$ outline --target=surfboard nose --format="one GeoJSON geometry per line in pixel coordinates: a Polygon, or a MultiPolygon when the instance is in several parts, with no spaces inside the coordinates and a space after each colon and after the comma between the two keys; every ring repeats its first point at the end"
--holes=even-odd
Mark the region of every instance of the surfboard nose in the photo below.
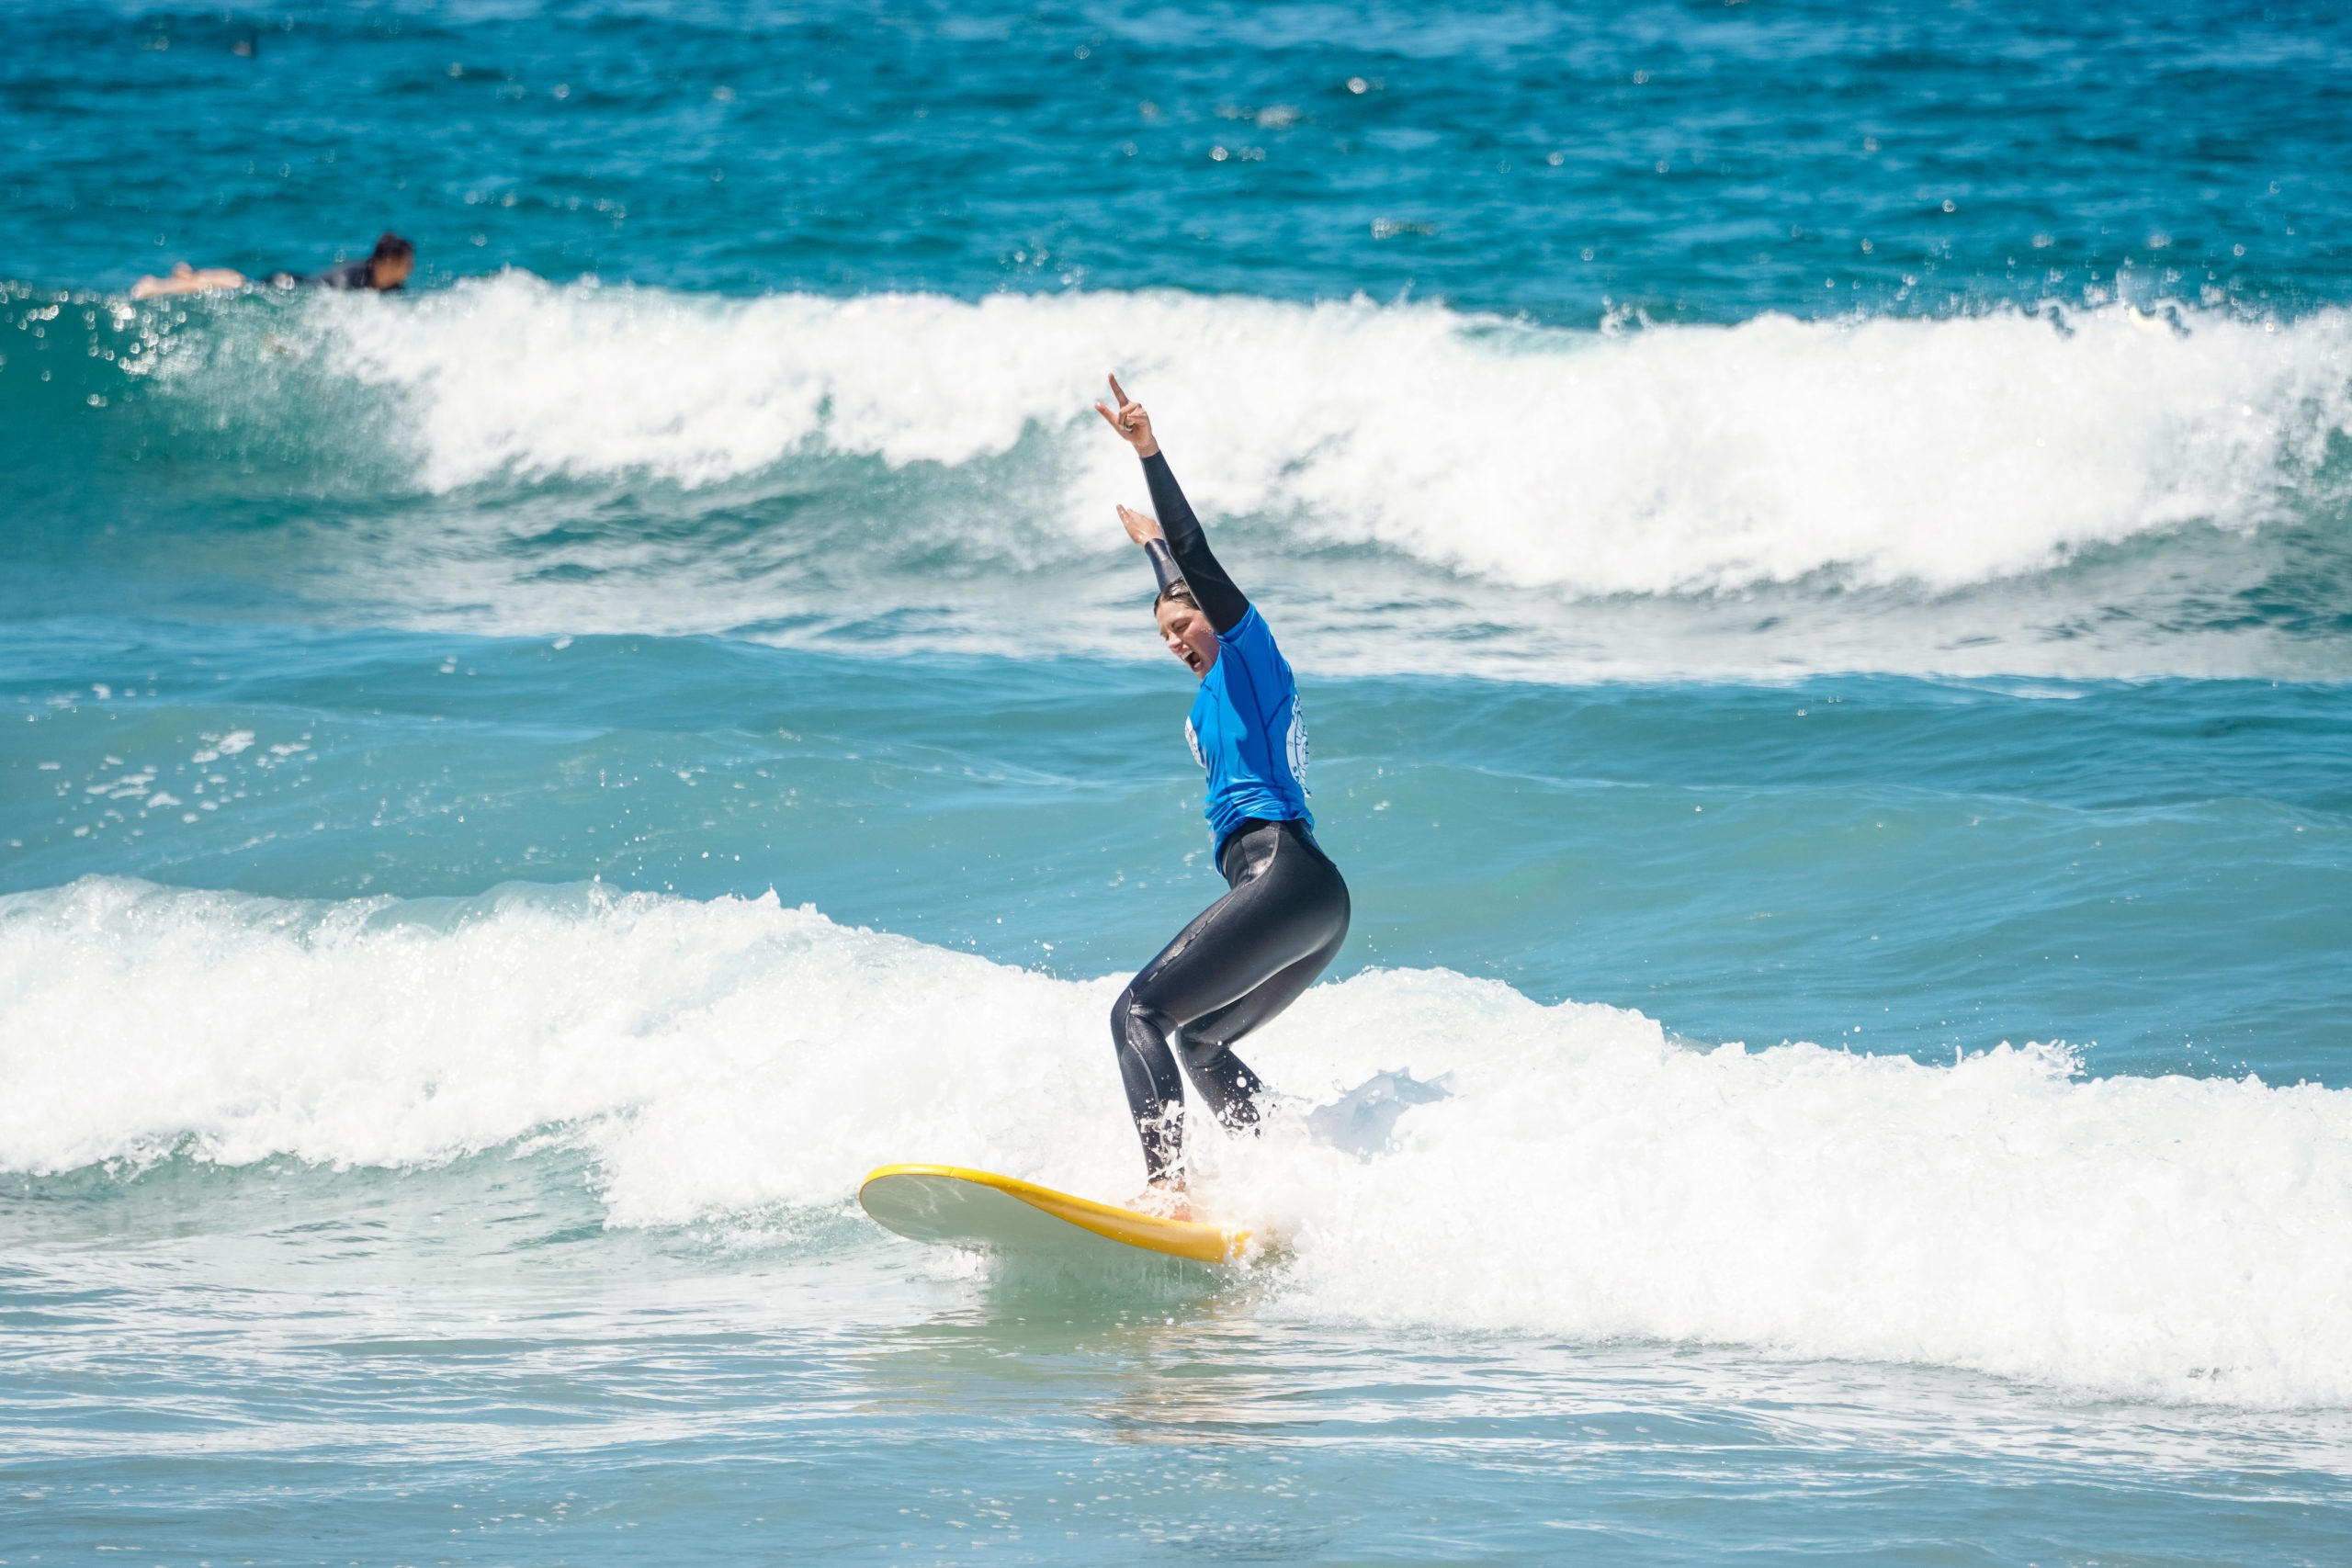
{"type": "Polygon", "coordinates": [[[881,1166],[868,1174],[859,1191],[859,1202],[877,1224],[916,1241],[988,1250],[1039,1250],[1068,1247],[1082,1238],[1214,1264],[1237,1263],[1245,1254],[1251,1235],[1250,1230],[1197,1222],[1163,1219],[989,1172],[933,1165],[881,1166]]]}

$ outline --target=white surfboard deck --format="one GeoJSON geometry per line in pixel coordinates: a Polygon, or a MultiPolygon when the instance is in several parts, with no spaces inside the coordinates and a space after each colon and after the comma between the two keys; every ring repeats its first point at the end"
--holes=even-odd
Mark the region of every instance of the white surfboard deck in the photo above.
{"type": "Polygon", "coordinates": [[[1013,1178],[967,1168],[922,1164],[881,1166],[868,1174],[859,1190],[859,1201],[871,1217],[889,1230],[918,1241],[993,1252],[1046,1252],[1100,1247],[1147,1251],[1212,1264],[1229,1264],[1241,1260],[1251,1238],[1250,1230],[1218,1224],[1167,1219],[1062,1192],[1013,1178]]]}

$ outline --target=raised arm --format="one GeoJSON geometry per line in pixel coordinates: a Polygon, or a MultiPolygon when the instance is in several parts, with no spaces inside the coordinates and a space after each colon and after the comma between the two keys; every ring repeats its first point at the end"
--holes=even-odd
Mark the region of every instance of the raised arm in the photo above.
{"type": "Polygon", "coordinates": [[[1154,508],[1175,561],[1201,608],[1220,636],[1231,631],[1250,611],[1250,603],[1212,553],[1203,529],[1159,446],[1146,410],[1127,397],[1114,377],[1109,384],[1119,404],[1115,411],[1098,401],[1097,410],[1140,456],[1154,508]]]}

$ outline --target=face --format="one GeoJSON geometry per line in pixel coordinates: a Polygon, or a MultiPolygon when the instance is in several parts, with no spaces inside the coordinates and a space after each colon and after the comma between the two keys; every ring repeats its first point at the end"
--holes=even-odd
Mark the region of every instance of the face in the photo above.
{"type": "Polygon", "coordinates": [[[403,284],[413,272],[413,256],[399,257],[390,257],[372,262],[369,276],[370,286],[379,289],[388,289],[403,284]]]}
{"type": "Polygon", "coordinates": [[[1161,602],[1155,613],[1161,637],[1170,652],[1198,677],[1204,677],[1217,661],[1218,649],[1217,637],[1206,615],[1195,607],[1173,600],[1161,602]]]}

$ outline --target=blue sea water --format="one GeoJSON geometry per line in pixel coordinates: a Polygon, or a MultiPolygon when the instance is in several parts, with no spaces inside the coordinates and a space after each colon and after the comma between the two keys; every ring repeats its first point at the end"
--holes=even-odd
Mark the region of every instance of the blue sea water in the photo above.
{"type": "Polygon", "coordinates": [[[2352,17],[2327,6],[2198,5],[2127,17],[2014,6],[825,6],[577,3],[178,11],[87,4],[10,10],[0,72],[0,1562],[1434,1561],[2334,1563],[2352,1546],[2352,17]],[[1182,728],[1190,678],[1152,640],[1146,579],[1111,519],[1141,479],[1087,406],[1112,367],[1152,407],[1175,467],[1302,675],[1317,824],[1356,901],[1340,961],[1249,1054],[1278,1094],[1261,1140],[1199,1135],[1204,1197],[1288,1239],[1237,1278],[990,1269],[879,1233],[853,1200],[875,1163],[954,1160],[1117,1199],[1140,1179],[1102,1021],[1122,979],[1218,889],[1182,728]],[[131,283],[175,262],[314,271],[394,229],[418,244],[419,276],[395,299],[277,290],[133,302],[131,283]]]}

